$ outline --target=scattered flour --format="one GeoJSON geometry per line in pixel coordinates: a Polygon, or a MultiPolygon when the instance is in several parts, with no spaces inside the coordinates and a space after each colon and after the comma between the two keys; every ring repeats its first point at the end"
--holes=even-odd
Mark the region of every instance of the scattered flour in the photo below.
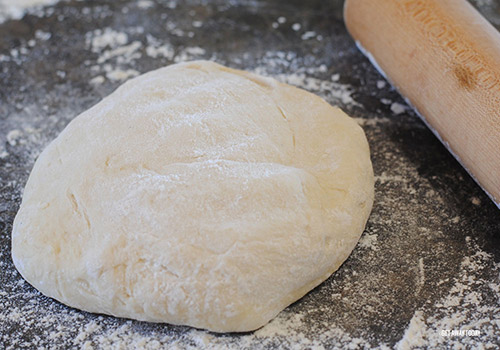
{"type": "MultiPolygon", "coordinates": [[[[91,349],[109,348],[114,349],[140,348],[145,349],[238,349],[242,348],[333,349],[390,349],[388,344],[372,344],[369,331],[356,336],[330,320],[327,325],[311,323],[308,315],[318,309],[296,312],[289,307],[270,323],[256,332],[239,335],[219,335],[199,330],[181,327],[174,330],[166,325],[145,329],[139,321],[118,321],[113,318],[87,314],[61,305],[43,297],[31,288],[25,288],[26,284],[12,268],[5,269],[7,258],[1,257],[0,266],[10,276],[4,290],[14,291],[10,294],[0,290],[0,304],[7,306],[0,309],[0,323],[4,323],[29,337],[31,329],[43,329],[44,337],[30,339],[30,347],[54,348],[61,339],[73,338],[74,348],[91,349]],[[18,303],[19,293],[25,302],[18,303]]],[[[500,267],[491,256],[474,245],[470,236],[467,241],[473,253],[464,257],[447,295],[431,305],[425,305],[417,309],[396,345],[396,349],[435,348],[475,348],[480,343],[484,349],[495,349],[500,321],[500,306],[484,302],[486,297],[477,291],[487,289],[500,301],[500,285],[497,280],[484,280],[481,276],[482,269],[487,268],[500,272],[500,267]],[[442,330],[479,330],[480,336],[449,336],[441,334],[442,330]]],[[[89,64],[93,73],[90,83],[97,86],[107,79],[117,83],[139,74],[136,63],[145,57],[160,60],[166,64],[187,60],[217,57],[194,45],[176,49],[167,39],[160,40],[148,34],[143,41],[135,40],[132,31],[123,32],[104,27],[87,33],[85,42],[88,50],[97,56],[89,64]]],[[[357,106],[351,86],[340,83],[340,73],[333,73],[330,79],[318,78],[326,76],[327,66],[319,62],[303,64],[293,51],[269,51],[259,59],[253,71],[309,90],[341,106],[357,106]]],[[[358,245],[368,254],[375,254],[383,248],[379,234],[373,231],[364,233],[358,245]]],[[[378,185],[408,186],[409,181],[404,175],[383,173],[375,177],[378,185]]],[[[428,268],[421,257],[415,267],[415,294],[424,289],[428,268]]],[[[7,134],[6,146],[19,146],[29,134],[29,129],[14,129],[7,134]]],[[[6,13],[1,11],[7,4],[21,6],[28,3],[47,4],[57,2],[53,0],[12,1],[0,0],[0,19],[6,13]]],[[[392,122],[388,117],[356,118],[361,125],[370,126],[392,122]]],[[[386,100],[394,114],[404,113],[408,107],[386,100]]],[[[172,24],[167,26],[172,35],[187,36],[191,35],[172,24]]],[[[0,60],[9,60],[26,54],[26,50],[16,49],[11,56],[1,55],[0,60]]],[[[36,30],[35,40],[50,40],[51,33],[36,30]]],[[[146,9],[153,3],[148,0],[137,1],[137,8],[146,9]]],[[[289,21],[281,15],[275,22],[277,27],[289,21]]],[[[301,34],[303,41],[313,38],[313,31],[301,34]]],[[[10,334],[0,334],[0,344],[7,343],[10,334]]],[[[473,205],[481,205],[480,198],[471,197],[473,205]]],[[[296,22],[291,28],[298,32],[303,27],[296,22]]],[[[7,349],[19,349],[23,344],[11,344],[7,349]]],[[[382,89],[387,84],[381,80],[377,82],[377,88],[382,89]]],[[[1,148],[0,158],[8,157],[8,153],[1,148]]],[[[175,9],[176,3],[170,0],[166,6],[175,9]]],[[[450,221],[458,225],[460,218],[455,217],[450,221]]],[[[48,140],[36,140],[38,146],[48,140]]],[[[193,23],[193,27],[200,27],[202,23],[193,23]]],[[[142,32],[139,26],[135,32],[142,32]]],[[[240,64],[236,58],[233,63],[240,64]]]]}
{"type": "Polygon", "coordinates": [[[117,58],[117,63],[129,63],[133,60],[138,59],[142,56],[138,51],[142,45],[139,41],[135,41],[130,44],[121,46],[114,49],[107,50],[103,52],[100,56],[97,61],[98,64],[101,64],[113,58],[117,58]]]}
{"type": "MultiPolygon", "coordinates": [[[[139,74],[134,68],[137,61],[144,55],[156,59],[164,59],[175,63],[198,59],[206,59],[207,52],[204,48],[195,46],[183,48],[176,52],[170,42],[161,40],[149,34],[146,35],[146,44],[139,41],[130,42],[128,33],[120,32],[110,28],[103,29],[97,29],[86,34],[86,45],[94,53],[98,54],[97,62],[91,68],[95,74],[90,80],[91,85],[98,85],[104,83],[103,76],[112,81],[124,81],[139,74]]],[[[298,64],[298,58],[295,52],[276,51],[269,51],[260,60],[260,64],[254,69],[256,73],[274,77],[280,81],[303,88],[327,98],[334,103],[341,105],[359,105],[352,97],[352,88],[348,85],[339,83],[340,74],[333,74],[331,80],[325,80],[314,77],[316,75],[325,73],[328,69],[325,64],[319,64],[308,67],[298,64]],[[290,73],[276,73],[276,68],[286,68],[292,66],[299,66],[290,73]]],[[[317,35],[313,32],[305,32],[307,38],[317,35]]],[[[279,17],[277,22],[284,23],[287,21],[279,17]]]]}
{"type": "Polygon", "coordinates": [[[156,47],[151,45],[152,46],[147,46],[146,51],[146,52],[148,56],[153,58],[164,57],[168,59],[168,60],[172,60],[174,56],[175,53],[173,48],[170,44],[166,44],[161,46],[156,47]]]}
{"type": "Polygon", "coordinates": [[[390,108],[393,113],[397,115],[404,113],[407,109],[407,108],[405,105],[395,102],[393,103],[392,103],[390,108]]]}
{"type": "MultiPolygon", "coordinates": [[[[244,349],[249,348],[272,349],[276,348],[291,349],[377,349],[384,350],[392,348],[389,344],[382,343],[372,344],[369,331],[354,336],[331,320],[325,325],[315,317],[313,323],[308,315],[320,312],[328,312],[328,305],[302,309],[296,312],[291,308],[286,309],[267,325],[254,332],[237,335],[220,335],[183,326],[173,331],[166,325],[144,329],[141,322],[123,321],[117,327],[114,318],[83,313],[52,302],[44,302],[43,313],[40,314],[40,304],[34,300],[46,300],[37,292],[30,289],[22,293],[26,303],[12,304],[8,301],[16,296],[3,292],[0,297],[9,307],[0,309],[0,321],[27,332],[33,327],[45,329],[45,336],[31,339],[31,347],[50,348],[58,344],[58,340],[67,339],[70,333],[74,348],[89,349],[162,349],[166,347],[170,349],[244,349]]],[[[480,343],[483,349],[497,349],[497,336],[500,325],[500,304],[483,304],[485,296],[476,291],[487,288],[496,299],[500,300],[500,284],[481,278],[481,270],[492,269],[500,273],[500,266],[491,255],[481,250],[470,237],[466,237],[466,242],[472,254],[463,258],[458,272],[447,294],[431,304],[417,308],[406,329],[393,348],[400,350],[448,348],[453,349],[476,348],[480,343]],[[452,335],[452,331],[465,332],[469,331],[471,335],[452,335]],[[470,303],[476,307],[470,309],[470,303]]],[[[377,241],[377,234],[365,234],[359,244],[363,248],[374,248],[377,241]]],[[[417,265],[417,287],[425,284],[424,259],[420,258],[417,265]]],[[[23,288],[26,283],[19,276],[9,279],[13,290],[23,288]]],[[[0,334],[0,343],[7,340],[9,334],[0,334]]],[[[17,349],[17,345],[11,345],[6,350],[17,349]]]]}
{"type": "Polygon", "coordinates": [[[380,117],[362,118],[356,117],[354,118],[358,123],[359,125],[364,126],[369,126],[373,127],[380,124],[384,124],[391,123],[391,119],[384,117],[380,117]]]}
{"type": "Polygon", "coordinates": [[[423,314],[421,310],[416,311],[408,327],[405,331],[403,338],[396,344],[396,350],[409,350],[413,349],[417,347],[424,347],[428,345],[426,338],[425,330],[427,328],[424,320],[423,319],[423,314]]]}
{"type": "Polygon", "coordinates": [[[490,268],[500,273],[500,264],[495,262],[493,256],[481,250],[469,237],[466,241],[471,250],[476,252],[463,258],[460,270],[455,279],[454,284],[447,295],[430,307],[420,309],[416,311],[403,337],[398,343],[396,348],[401,350],[421,348],[430,348],[435,349],[440,348],[461,349],[476,348],[480,343],[483,349],[497,349],[499,344],[498,334],[500,327],[500,303],[487,305],[482,302],[486,296],[476,291],[482,289],[477,287],[490,287],[491,293],[496,300],[500,301],[500,291],[499,284],[481,278],[481,270],[490,268]],[[473,304],[474,308],[469,307],[473,304]]]}
{"type": "Polygon", "coordinates": [[[398,182],[407,183],[408,181],[409,180],[400,175],[389,175],[385,172],[382,172],[380,175],[376,175],[375,177],[375,181],[378,181],[383,184],[383,183],[392,182],[398,182]]]}
{"type": "Polygon", "coordinates": [[[195,28],[199,28],[202,27],[203,23],[204,22],[196,20],[192,22],[192,26],[195,28]]]}
{"type": "Polygon", "coordinates": [[[481,204],[481,200],[477,197],[475,197],[475,196],[471,198],[471,201],[473,205],[478,206],[481,204]]]}
{"type": "Polygon", "coordinates": [[[168,42],[163,42],[148,33],[146,36],[147,44],[140,41],[134,41],[130,42],[128,33],[117,31],[111,28],[105,28],[91,31],[86,34],[86,46],[92,52],[98,54],[96,62],[90,69],[96,74],[88,81],[93,85],[99,85],[105,82],[104,77],[113,82],[121,82],[141,74],[133,67],[136,67],[136,62],[145,55],[152,58],[159,59],[167,59],[168,61],[179,62],[203,58],[206,52],[203,48],[195,46],[193,47],[186,47],[176,53],[172,45],[168,42]]]}
{"type": "Polygon", "coordinates": [[[313,31],[308,31],[303,34],[302,33],[301,39],[304,40],[308,40],[312,38],[316,37],[316,33],[313,31]]]}
{"type": "Polygon", "coordinates": [[[42,31],[43,30],[36,30],[35,33],[35,38],[39,40],[46,41],[50,39],[52,35],[51,33],[42,31]]]}
{"type": "Polygon", "coordinates": [[[199,47],[187,47],[185,48],[179,52],[177,54],[174,58],[174,62],[176,63],[181,62],[198,59],[203,59],[206,52],[203,48],[199,47]]]}
{"type": "Polygon", "coordinates": [[[425,259],[421,258],[419,260],[417,272],[417,279],[415,291],[415,295],[418,296],[423,288],[424,288],[426,279],[425,278],[425,271],[424,260],[425,259]]]}
{"type": "Polygon", "coordinates": [[[37,10],[44,6],[52,5],[58,2],[60,0],[0,0],[0,23],[1,23],[9,19],[18,19],[22,18],[25,14],[33,10],[37,10]]]}
{"type": "Polygon", "coordinates": [[[100,53],[104,48],[109,47],[111,50],[124,45],[128,42],[128,37],[127,33],[123,32],[119,32],[114,30],[110,28],[105,28],[104,30],[100,29],[95,30],[86,34],[86,45],[95,53],[100,53]]]}
{"type": "MultiPolygon", "coordinates": [[[[112,81],[124,81],[129,79],[130,78],[140,75],[141,74],[137,71],[132,69],[123,70],[118,68],[116,69],[110,70],[106,72],[106,77],[112,81]]],[[[95,77],[94,79],[93,78],[95,84],[95,77]]]]}
{"type": "Polygon", "coordinates": [[[358,243],[357,247],[362,248],[369,248],[375,251],[376,251],[380,248],[377,247],[377,239],[378,235],[376,234],[368,234],[366,231],[362,236],[358,243]]]}
{"type": "Polygon", "coordinates": [[[326,94],[335,100],[340,102],[345,105],[358,105],[352,97],[352,90],[349,85],[346,85],[315,78],[299,71],[296,73],[277,76],[277,79],[283,82],[300,87],[313,92],[326,94]]]}
{"type": "Polygon", "coordinates": [[[338,83],[340,76],[338,73],[332,75],[330,80],[316,78],[317,75],[324,74],[328,70],[326,65],[318,62],[309,66],[301,65],[298,61],[298,57],[296,53],[292,51],[268,51],[259,61],[259,65],[253,69],[255,73],[276,78],[278,81],[296,86],[317,94],[326,99],[334,105],[345,106],[354,106],[359,105],[352,97],[353,90],[350,85],[338,83]],[[283,69],[287,73],[280,73],[283,69]],[[289,68],[294,66],[294,70],[289,68]]]}
{"type": "Polygon", "coordinates": [[[99,75],[93,78],[89,81],[91,83],[89,84],[95,85],[99,85],[103,83],[104,83],[105,79],[103,76],[99,75]]]}
{"type": "Polygon", "coordinates": [[[153,7],[154,5],[153,1],[149,0],[141,0],[137,1],[137,7],[141,8],[142,9],[147,9],[153,7]]]}
{"type": "Polygon", "coordinates": [[[163,57],[169,60],[169,61],[173,60],[174,54],[175,56],[175,51],[172,45],[168,42],[164,43],[148,33],[146,37],[147,41],[146,53],[149,57],[156,58],[163,57]]]}
{"type": "Polygon", "coordinates": [[[12,146],[13,146],[17,145],[18,141],[22,135],[22,134],[21,130],[15,129],[13,130],[11,130],[7,135],[7,142],[12,146]]]}

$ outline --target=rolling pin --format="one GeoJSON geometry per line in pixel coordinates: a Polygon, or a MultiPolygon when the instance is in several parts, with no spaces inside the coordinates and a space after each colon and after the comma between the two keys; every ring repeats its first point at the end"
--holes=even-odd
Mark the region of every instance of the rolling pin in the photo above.
{"type": "Polygon", "coordinates": [[[496,204],[500,209],[500,33],[465,0],[345,0],[344,17],[347,28],[361,50],[394,87],[401,93],[422,119],[496,204]]]}

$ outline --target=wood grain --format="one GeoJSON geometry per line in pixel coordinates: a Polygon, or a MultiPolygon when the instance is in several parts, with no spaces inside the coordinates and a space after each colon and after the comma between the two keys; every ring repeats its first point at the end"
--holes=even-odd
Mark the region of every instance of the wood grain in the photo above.
{"type": "Polygon", "coordinates": [[[500,208],[500,33],[465,0],[346,0],[344,11],[346,25],[353,38],[362,46],[391,82],[416,110],[421,117],[500,208]]]}

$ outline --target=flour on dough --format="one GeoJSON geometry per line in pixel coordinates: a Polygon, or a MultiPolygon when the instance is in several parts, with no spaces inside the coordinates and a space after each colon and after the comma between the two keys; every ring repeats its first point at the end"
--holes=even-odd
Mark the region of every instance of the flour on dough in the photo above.
{"type": "Polygon", "coordinates": [[[44,294],[73,307],[88,311],[141,320],[193,326],[218,332],[249,331],[263,326],[283,309],[329,277],[349,255],[362,233],[372,206],[374,186],[368,145],[362,129],[343,112],[308,92],[263,77],[204,61],[196,61],[171,66],[150,72],[127,82],[98,104],[75,118],[38,158],[27,183],[21,207],[15,219],[12,235],[12,254],[15,265],[25,279],[44,294]]]}

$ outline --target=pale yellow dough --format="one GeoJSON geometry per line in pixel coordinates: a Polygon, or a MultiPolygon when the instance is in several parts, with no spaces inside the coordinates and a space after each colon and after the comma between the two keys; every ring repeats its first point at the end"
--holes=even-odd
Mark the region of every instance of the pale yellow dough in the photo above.
{"type": "Polygon", "coordinates": [[[227,68],[211,62],[198,61],[174,65],[150,72],[127,82],[102,101],[73,120],[42,153],[35,164],[25,189],[21,207],[15,219],[12,235],[12,254],[15,265],[25,279],[44,294],[78,309],[134,319],[192,326],[219,332],[254,330],[264,325],[281,311],[330,276],[350,254],[364,229],[373,201],[374,183],[368,145],[362,129],[343,112],[308,92],[253,74],[227,68]]]}

